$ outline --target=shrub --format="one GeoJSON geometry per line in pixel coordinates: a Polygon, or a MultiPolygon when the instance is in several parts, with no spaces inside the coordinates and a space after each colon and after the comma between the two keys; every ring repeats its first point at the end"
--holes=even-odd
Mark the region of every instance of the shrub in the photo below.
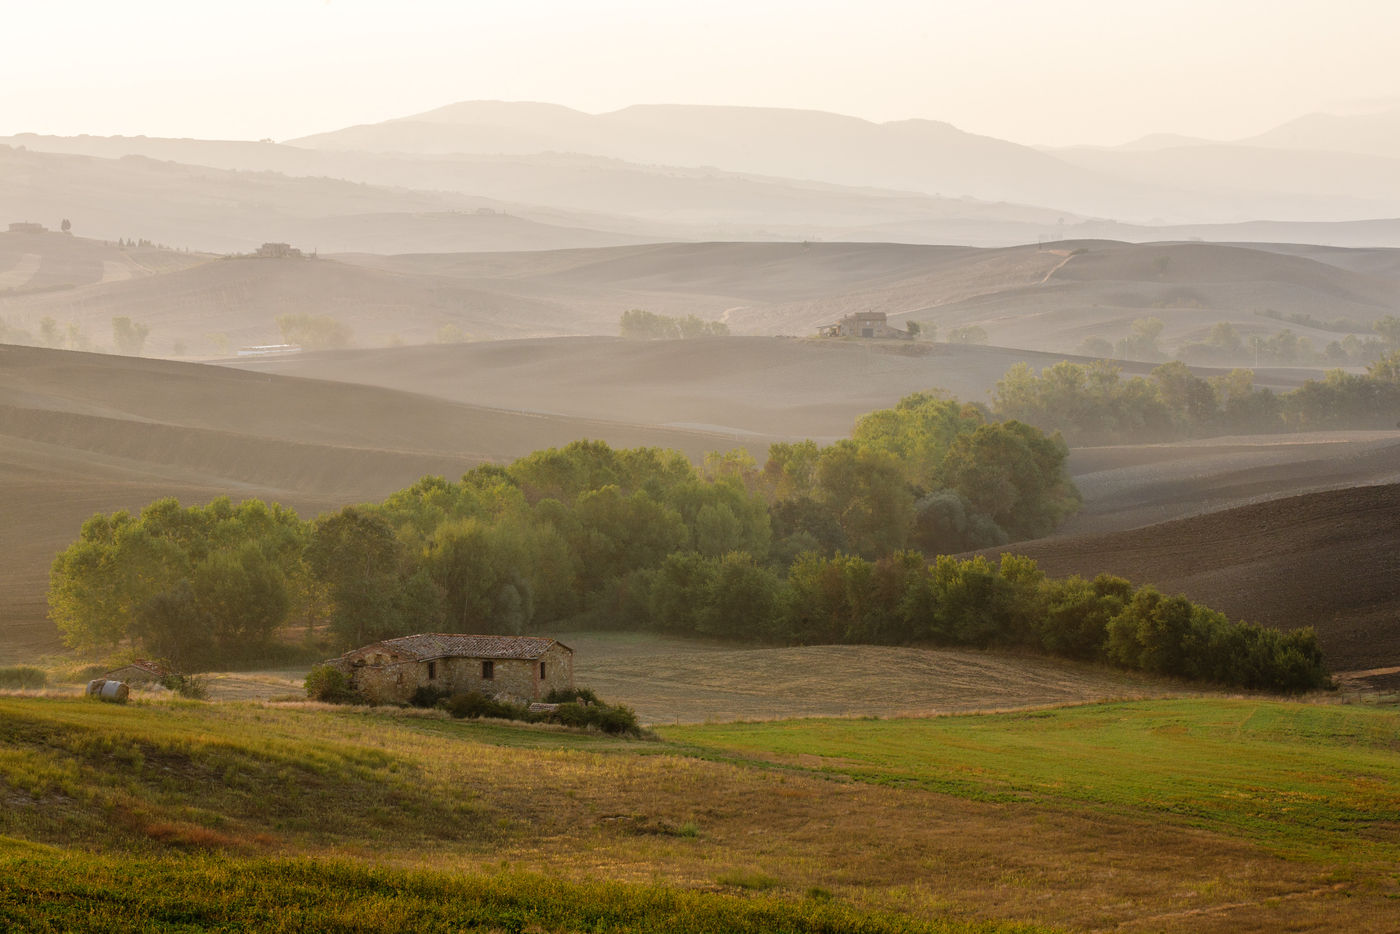
{"type": "Polygon", "coordinates": [[[545,699],[545,703],[555,703],[560,704],[578,702],[585,704],[601,704],[602,702],[591,689],[584,687],[565,689],[552,689],[545,699]]]}
{"type": "Polygon", "coordinates": [[[448,691],[429,685],[420,685],[415,690],[409,700],[411,706],[421,708],[434,708],[450,696],[448,691]]]}
{"type": "Polygon", "coordinates": [[[193,675],[171,674],[162,679],[159,683],[182,697],[198,700],[207,700],[209,696],[208,678],[193,675]]]}
{"type": "Polygon", "coordinates": [[[468,692],[453,695],[440,704],[453,718],[477,718],[486,717],[503,719],[524,720],[530,719],[527,708],[523,706],[495,699],[478,692],[468,692]]]}
{"type": "Polygon", "coordinates": [[[549,721],[573,728],[594,728],[609,734],[639,736],[641,731],[634,711],[630,708],[620,705],[608,705],[600,702],[587,705],[569,702],[560,704],[557,710],[548,716],[549,721]]]}
{"type": "Polygon", "coordinates": [[[305,681],[306,695],[313,700],[334,703],[348,703],[355,700],[356,696],[350,685],[348,677],[342,672],[328,665],[317,665],[308,672],[305,681]]]}
{"type": "Polygon", "coordinates": [[[49,678],[44,670],[31,666],[20,665],[0,668],[0,688],[17,689],[35,689],[45,687],[49,678]]]}

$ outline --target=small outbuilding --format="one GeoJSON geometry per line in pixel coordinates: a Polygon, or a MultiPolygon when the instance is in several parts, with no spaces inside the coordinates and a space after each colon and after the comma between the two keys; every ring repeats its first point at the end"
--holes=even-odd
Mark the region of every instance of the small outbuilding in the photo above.
{"type": "Polygon", "coordinates": [[[374,703],[406,703],[420,687],[430,687],[449,694],[474,692],[526,702],[538,701],[554,690],[573,689],[573,649],[548,637],[427,633],[395,638],[358,648],[326,663],[347,675],[353,689],[374,703]]]}
{"type": "Polygon", "coordinates": [[[168,669],[156,662],[139,659],[99,676],[103,680],[124,682],[131,685],[159,683],[165,680],[171,673],[168,669]]]}

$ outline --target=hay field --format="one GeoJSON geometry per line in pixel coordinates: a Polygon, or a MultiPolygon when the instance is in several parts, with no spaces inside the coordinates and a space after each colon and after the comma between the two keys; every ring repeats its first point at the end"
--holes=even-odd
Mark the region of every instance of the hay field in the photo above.
{"type": "Polygon", "coordinates": [[[758,647],[675,639],[643,634],[564,632],[556,636],[576,650],[575,673],[577,683],[593,688],[600,696],[633,706],[644,723],[655,724],[791,718],[947,714],[1089,702],[1128,697],[1158,697],[1194,693],[1197,689],[1166,680],[1040,656],[966,650],[875,646],[758,647]]]}

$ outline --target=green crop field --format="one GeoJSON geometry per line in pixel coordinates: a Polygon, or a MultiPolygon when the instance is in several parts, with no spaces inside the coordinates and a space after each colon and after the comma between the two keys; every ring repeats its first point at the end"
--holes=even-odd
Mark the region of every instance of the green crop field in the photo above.
{"type": "Polygon", "coordinates": [[[1324,859],[1400,860],[1400,718],[1395,711],[1247,700],[1187,699],[1146,703],[1107,704],[983,716],[878,721],[814,720],[670,728],[666,736],[709,756],[742,757],[867,782],[918,787],[977,800],[1036,803],[1104,811],[1216,831],[1260,842],[1281,853],[1324,859]]]}
{"type": "Polygon", "coordinates": [[[1174,699],[928,719],[799,720],[664,728],[659,738],[638,741],[410,712],[299,705],[141,701],[121,708],[77,699],[0,697],[0,930],[963,931],[1122,930],[1383,930],[1400,909],[1400,714],[1392,709],[1250,700],[1174,699]]]}

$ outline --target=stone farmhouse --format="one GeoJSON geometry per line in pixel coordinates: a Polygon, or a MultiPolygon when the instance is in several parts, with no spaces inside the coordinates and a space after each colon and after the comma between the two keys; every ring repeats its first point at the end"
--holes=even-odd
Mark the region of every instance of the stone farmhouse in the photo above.
{"type": "Polygon", "coordinates": [[[915,336],[908,331],[892,327],[887,322],[886,312],[857,312],[841,319],[835,323],[819,327],[819,335],[823,337],[890,338],[899,339],[911,339],[915,336]]]}
{"type": "Polygon", "coordinates": [[[406,703],[419,687],[431,687],[450,694],[472,692],[524,702],[540,700],[553,690],[573,689],[573,649],[551,638],[520,636],[427,633],[394,638],[355,649],[326,663],[347,675],[353,688],[373,703],[406,703]]]}

